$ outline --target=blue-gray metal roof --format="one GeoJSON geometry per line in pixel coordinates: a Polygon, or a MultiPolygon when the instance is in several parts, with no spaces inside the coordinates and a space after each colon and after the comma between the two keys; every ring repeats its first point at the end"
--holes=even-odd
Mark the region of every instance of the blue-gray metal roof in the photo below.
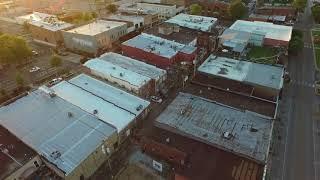
{"type": "Polygon", "coordinates": [[[39,89],[6,106],[0,108],[0,123],[16,136],[46,158],[50,162],[56,166],[67,175],[73,171],[84,160],[92,153],[93,153],[100,144],[110,136],[116,132],[116,128],[109,125],[98,119],[94,116],[69,103],[57,96],[52,97],[46,92],[39,89]]]}
{"type": "Polygon", "coordinates": [[[247,111],[245,111],[227,106],[213,101],[189,94],[184,93],[180,93],[167,108],[160,115],[156,120],[156,125],[161,128],[164,128],[177,133],[182,134],[200,141],[248,158],[255,160],[261,163],[265,163],[267,159],[270,144],[273,121],[263,116],[247,111]],[[230,137],[224,135],[230,135],[230,137]]]}

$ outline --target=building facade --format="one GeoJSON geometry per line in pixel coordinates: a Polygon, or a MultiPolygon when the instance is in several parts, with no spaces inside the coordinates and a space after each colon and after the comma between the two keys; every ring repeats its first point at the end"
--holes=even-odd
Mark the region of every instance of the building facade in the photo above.
{"type": "Polygon", "coordinates": [[[197,51],[197,47],[182,44],[172,41],[151,35],[143,33],[142,34],[131,39],[121,44],[123,54],[132,58],[141,60],[154,65],[163,69],[169,68],[175,64],[178,64],[182,62],[192,64],[196,56],[197,51]]]}
{"type": "Polygon", "coordinates": [[[112,48],[112,43],[116,41],[121,37],[127,34],[127,24],[123,22],[107,21],[102,20],[98,20],[89,24],[72,29],[67,31],[63,31],[63,36],[66,48],[70,49],[70,50],[78,52],[82,52],[96,55],[107,49],[112,48]]]}

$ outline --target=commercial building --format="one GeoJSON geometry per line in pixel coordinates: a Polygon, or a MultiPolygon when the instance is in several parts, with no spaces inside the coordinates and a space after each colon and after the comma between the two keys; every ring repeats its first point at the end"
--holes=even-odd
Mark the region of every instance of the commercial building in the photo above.
{"type": "Polygon", "coordinates": [[[120,143],[124,141],[131,133],[133,129],[140,121],[142,119],[147,116],[149,109],[150,102],[149,102],[131,94],[86,75],[82,74],[68,81],[64,81],[52,87],[53,91],[60,97],[66,101],[76,106],[100,119],[102,121],[116,128],[118,135],[118,139],[120,143]]]}
{"type": "Polygon", "coordinates": [[[250,14],[248,20],[253,21],[258,21],[269,22],[277,24],[284,24],[286,20],[286,16],[273,15],[269,15],[255,14],[250,14]]]}
{"type": "Polygon", "coordinates": [[[189,94],[185,93],[180,93],[173,101],[160,115],[155,121],[155,125],[160,128],[179,134],[215,147],[223,150],[254,161],[259,164],[266,164],[268,157],[273,125],[273,121],[265,117],[249,111],[245,111],[218,103],[213,101],[189,94]]]}
{"type": "Polygon", "coordinates": [[[141,96],[148,97],[155,94],[155,82],[150,78],[129,70],[122,67],[100,59],[96,58],[97,59],[92,59],[88,61],[83,65],[88,68],[92,74],[119,86],[124,88],[129,91],[141,96]]]}
{"type": "Polygon", "coordinates": [[[264,45],[269,46],[282,46],[287,47],[291,38],[292,31],[292,27],[290,26],[277,25],[272,23],[256,21],[250,21],[238,20],[228,29],[239,31],[247,32],[251,34],[250,38],[249,43],[252,44],[256,46],[260,46],[264,45]]]}
{"type": "Polygon", "coordinates": [[[160,20],[164,20],[174,16],[179,13],[183,10],[184,10],[184,8],[183,6],[179,7],[176,5],[168,4],[156,3],[152,3],[138,2],[137,4],[137,8],[140,9],[147,11],[153,11],[157,13],[160,20]]]}
{"type": "Polygon", "coordinates": [[[145,21],[148,20],[147,17],[149,15],[137,15],[139,14],[133,15],[123,13],[121,14],[114,14],[109,16],[105,18],[104,19],[112,21],[126,22],[127,24],[127,32],[129,33],[142,28],[146,25],[150,25],[151,27],[151,20],[149,21],[145,21]]]}
{"type": "MultiPolygon", "coordinates": [[[[68,102],[55,94],[54,90],[46,87],[42,87],[34,91],[12,103],[0,109],[0,123],[22,141],[28,145],[40,155],[44,164],[62,178],[68,180],[88,179],[109,157],[118,146],[118,138],[116,128],[102,121],[91,112],[87,112],[79,107],[68,102]]],[[[83,96],[77,96],[78,100],[83,96]]],[[[28,151],[20,153],[27,153],[28,151]]],[[[23,149],[19,149],[21,152],[23,149]]]]}
{"type": "Polygon", "coordinates": [[[42,162],[40,158],[37,153],[19,139],[13,134],[8,131],[7,129],[0,125],[0,157],[1,161],[0,170],[0,179],[5,180],[26,179],[38,169],[42,162]]]}
{"type": "Polygon", "coordinates": [[[127,34],[127,27],[126,23],[122,22],[108,21],[101,20],[97,20],[92,23],[75,28],[67,31],[63,31],[63,36],[66,47],[72,51],[76,51],[83,52],[96,55],[102,53],[102,51],[108,49],[112,48],[112,43],[118,40],[123,35],[127,34]]]}
{"type": "Polygon", "coordinates": [[[113,65],[121,67],[129,71],[135,72],[136,73],[142,76],[147,77],[154,81],[154,85],[153,89],[155,89],[155,92],[159,92],[164,87],[166,79],[167,79],[167,73],[165,70],[158,68],[157,67],[132,58],[121,55],[116,53],[110,52],[100,55],[99,59],[113,64],[113,65]]]}
{"type": "MultiPolygon", "coordinates": [[[[198,68],[199,76],[204,76],[211,77],[212,81],[217,81],[220,79],[224,79],[231,80],[231,82],[238,82],[251,86],[247,88],[249,88],[251,92],[248,93],[248,95],[253,96],[264,97],[268,97],[275,101],[277,98],[283,86],[284,67],[279,65],[275,66],[255,63],[246,61],[241,61],[224,57],[218,57],[211,54],[204,63],[198,68]]],[[[231,86],[228,90],[232,90],[232,86],[231,83],[225,83],[231,86]]]]}
{"type": "Polygon", "coordinates": [[[212,32],[213,28],[215,27],[217,23],[217,19],[212,17],[208,17],[202,16],[192,15],[181,13],[173,17],[166,21],[168,23],[169,23],[192,29],[205,32],[212,32]]]}
{"type": "Polygon", "coordinates": [[[163,69],[170,68],[173,64],[183,62],[188,63],[192,63],[196,56],[197,48],[193,46],[181,44],[179,43],[144,33],[141,34],[123,43],[122,44],[122,48],[123,54],[132,58],[138,59],[154,65],[163,69]]]}
{"type": "Polygon", "coordinates": [[[73,27],[73,25],[59,20],[58,19],[55,15],[51,15],[43,13],[34,12],[34,13],[28,15],[22,16],[16,18],[17,22],[22,24],[25,22],[29,23],[30,30],[34,41],[37,42],[51,46],[58,46],[63,44],[63,39],[61,31],[69,29],[73,27]]]}

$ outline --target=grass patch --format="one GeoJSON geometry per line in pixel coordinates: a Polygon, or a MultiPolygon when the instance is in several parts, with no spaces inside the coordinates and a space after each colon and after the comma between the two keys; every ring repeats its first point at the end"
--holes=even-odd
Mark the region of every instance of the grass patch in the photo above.
{"type": "Polygon", "coordinates": [[[313,37],[314,36],[320,36],[320,31],[316,30],[312,30],[313,37]]]}
{"type": "Polygon", "coordinates": [[[316,64],[319,70],[320,64],[320,49],[314,49],[315,53],[316,60],[316,64]]]}
{"type": "Polygon", "coordinates": [[[248,53],[247,55],[249,60],[253,62],[268,64],[274,64],[276,60],[275,58],[268,58],[274,56],[278,53],[274,50],[274,49],[266,47],[252,47],[248,53]],[[264,58],[265,57],[267,58],[264,58]]]}

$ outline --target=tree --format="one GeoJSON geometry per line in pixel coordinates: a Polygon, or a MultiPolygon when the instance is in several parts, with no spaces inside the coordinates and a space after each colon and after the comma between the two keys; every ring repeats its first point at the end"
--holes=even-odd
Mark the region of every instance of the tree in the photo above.
{"type": "Polygon", "coordinates": [[[190,13],[193,15],[201,15],[202,11],[202,6],[201,6],[198,4],[192,4],[190,7],[190,13]]]}
{"type": "Polygon", "coordinates": [[[318,23],[320,22],[320,5],[318,4],[316,5],[314,5],[311,9],[314,20],[318,23]]]}
{"type": "Polygon", "coordinates": [[[117,12],[118,9],[116,5],[114,4],[110,4],[106,6],[106,8],[110,13],[114,13],[117,12]]]}
{"type": "Polygon", "coordinates": [[[234,0],[229,6],[229,12],[230,16],[234,19],[239,19],[245,16],[247,12],[247,9],[244,4],[241,0],[234,0]]]}
{"type": "Polygon", "coordinates": [[[62,65],[62,60],[59,56],[55,55],[53,55],[50,60],[50,63],[51,67],[58,67],[62,65]]]}
{"type": "Polygon", "coordinates": [[[290,40],[288,49],[289,53],[295,54],[301,50],[303,49],[303,42],[302,38],[298,36],[294,36],[294,38],[293,36],[291,40],[290,40]]]}
{"type": "Polygon", "coordinates": [[[294,0],[292,4],[293,4],[293,5],[298,11],[302,12],[306,6],[307,0],[294,0]]]}
{"type": "Polygon", "coordinates": [[[15,78],[16,82],[19,87],[22,87],[24,83],[24,80],[21,74],[22,73],[17,73],[15,78]]]}
{"type": "Polygon", "coordinates": [[[21,38],[16,36],[5,34],[4,34],[0,36],[0,45],[1,43],[0,50],[0,64],[19,64],[26,60],[32,55],[32,51],[31,50],[24,39],[21,38]]]}

